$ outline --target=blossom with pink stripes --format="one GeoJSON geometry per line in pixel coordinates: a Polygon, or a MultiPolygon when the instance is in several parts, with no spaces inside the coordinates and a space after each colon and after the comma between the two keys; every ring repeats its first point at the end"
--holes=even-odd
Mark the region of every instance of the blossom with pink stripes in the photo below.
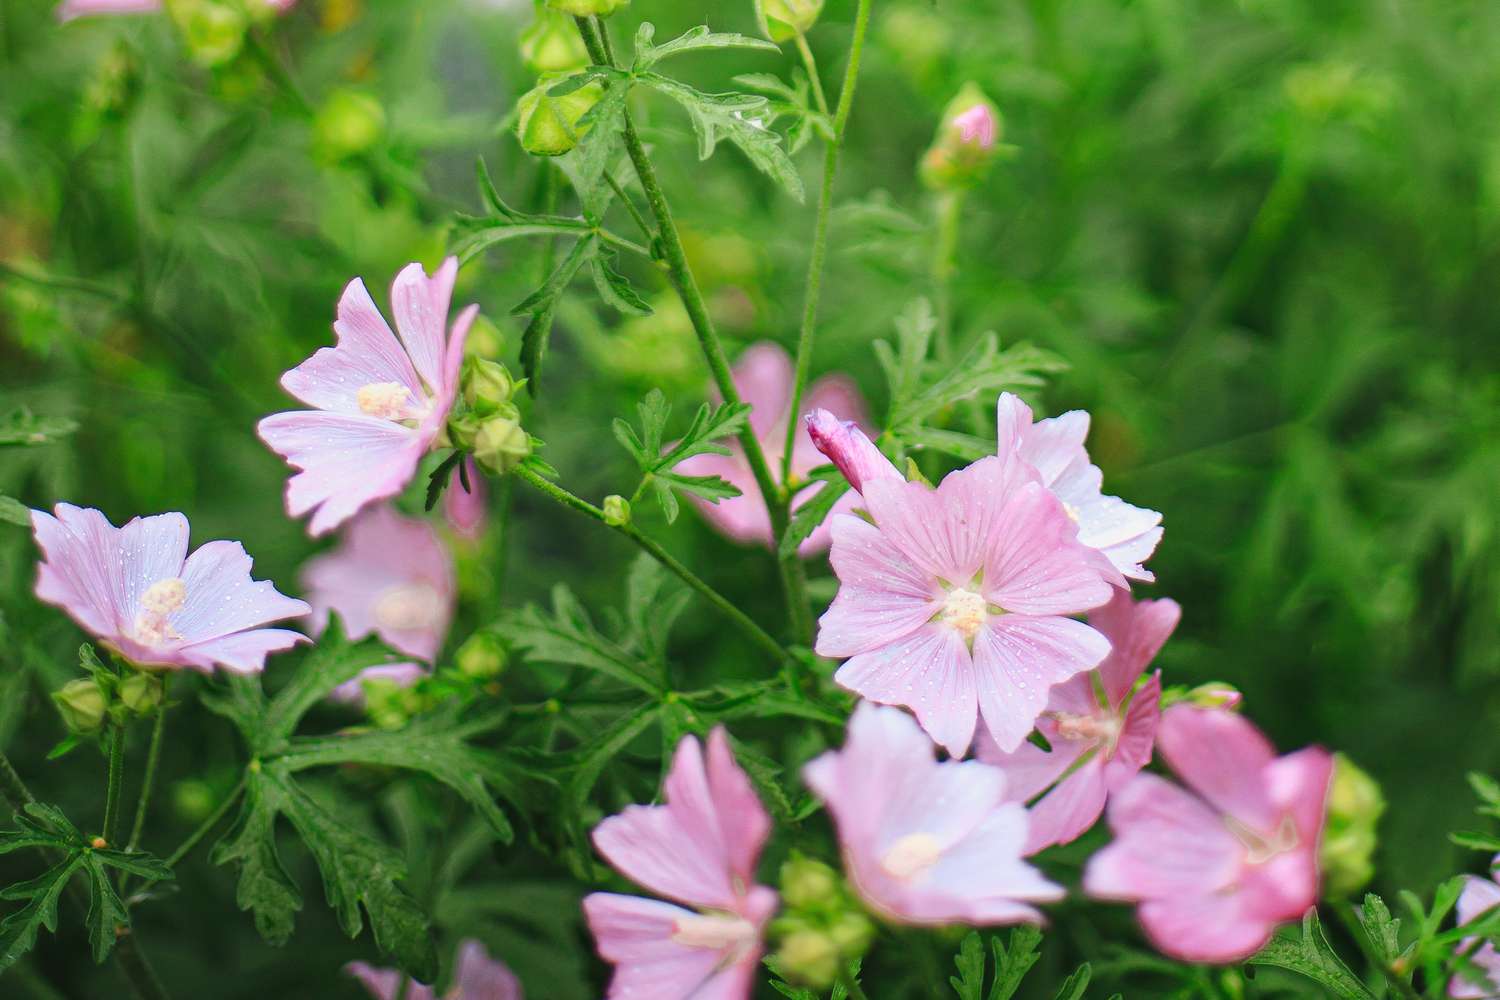
{"type": "Polygon", "coordinates": [[[323,348],[281,378],[287,392],[315,409],[280,413],[264,418],[257,427],[261,438],[299,472],[288,481],[285,504],[292,518],[312,514],[308,529],[315,536],[327,534],[369,504],[395,496],[413,479],[423,456],[438,445],[459,390],[464,344],[478,307],[466,307],[448,330],[447,319],[459,262],[450,256],[430,278],[419,263],[409,264],[394,279],[390,299],[400,339],[391,331],[360,278],[349,282],[337,307],[335,348],[323,348]]]}
{"type": "Polygon", "coordinates": [[[710,734],[706,757],[696,737],[686,736],[678,746],[665,785],[665,805],[633,806],[601,823],[592,834],[597,849],[621,874],[673,902],[609,893],[593,893],[584,900],[584,911],[602,957],[616,966],[607,994],[608,1000],[707,1000],[748,1000],[762,951],[762,929],[778,905],[775,891],[755,883],[755,869],[770,828],[770,819],[731,751],[722,726],[710,734]]]}
{"type": "Polygon", "coordinates": [[[523,991],[514,973],[502,962],[491,958],[481,942],[472,939],[461,942],[453,983],[449,990],[440,995],[431,987],[410,981],[406,975],[394,969],[373,967],[363,962],[352,962],[345,967],[345,971],[360,982],[375,1000],[501,1000],[523,1000],[523,991]]]}
{"type": "Polygon", "coordinates": [[[1142,772],[1111,796],[1106,816],[1116,839],[1091,858],[1084,874],[1084,891],[1097,898],[1137,902],[1138,916],[1148,937],[1162,953],[1185,961],[1223,963],[1242,960],[1263,947],[1278,924],[1301,917],[1319,898],[1318,852],[1334,760],[1326,750],[1313,746],[1278,758],[1266,737],[1251,722],[1232,712],[1178,705],[1163,714],[1156,739],[1161,756],[1188,788],[1142,772]]]}
{"type": "Polygon", "coordinates": [[[931,742],[907,713],[865,702],[852,715],[844,748],[818,756],[803,769],[806,783],[826,804],[835,821],[850,880],[866,903],[890,921],[920,924],[1007,924],[1042,920],[1033,904],[1058,901],[1065,893],[1022,859],[1029,821],[1024,806],[1007,798],[1005,773],[979,761],[937,762],[931,742]]]}
{"type": "Polygon", "coordinates": [[[1094,672],[1078,675],[1052,688],[1046,709],[1037,724],[1051,746],[1050,753],[1027,741],[1008,754],[998,750],[982,731],[975,746],[979,759],[1003,768],[1008,780],[1007,797],[1018,802],[1033,801],[1027,855],[1053,845],[1070,842],[1092,827],[1102,813],[1109,794],[1118,790],[1150,761],[1159,718],[1161,686],[1158,671],[1137,688],[1137,681],[1176,627],[1181,609],[1173,600],[1133,601],[1127,591],[1117,589],[1112,602],[1090,613],[1088,622],[1111,642],[1111,652],[1094,672]]]}
{"type": "Polygon", "coordinates": [[[100,512],[63,503],[56,506],[54,515],[32,510],[34,535],[44,557],[38,568],[37,597],[66,611],[79,625],[130,662],[149,668],[189,668],[209,673],[217,666],[238,674],[261,672],[266,656],[307,640],[295,631],[259,626],[309,613],[309,605],[278,593],[272,583],[251,579],[252,560],[238,541],[209,541],[188,555],[189,525],[185,515],[176,512],[134,519],[118,529],[100,512]]]}

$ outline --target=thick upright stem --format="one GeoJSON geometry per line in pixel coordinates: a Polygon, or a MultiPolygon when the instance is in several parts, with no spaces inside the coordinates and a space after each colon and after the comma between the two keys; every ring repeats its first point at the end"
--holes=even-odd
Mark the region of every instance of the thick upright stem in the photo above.
{"type": "Polygon", "coordinates": [[[123,784],[125,727],[121,722],[111,722],[108,749],[108,775],[105,810],[101,833],[102,837],[110,847],[115,847],[115,835],[119,822],[121,790],[123,784]]]}

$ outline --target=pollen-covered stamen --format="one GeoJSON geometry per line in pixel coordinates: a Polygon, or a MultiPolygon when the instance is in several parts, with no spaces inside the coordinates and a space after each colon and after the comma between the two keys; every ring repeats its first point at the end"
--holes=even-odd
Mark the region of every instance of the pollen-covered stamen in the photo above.
{"type": "Polygon", "coordinates": [[[926,833],[912,833],[899,838],[880,860],[880,868],[892,877],[902,881],[910,881],[924,874],[940,859],[942,852],[941,844],[933,835],[926,833]]]}
{"type": "Polygon", "coordinates": [[[1262,864],[1281,854],[1296,848],[1301,842],[1291,816],[1284,816],[1276,831],[1268,836],[1260,831],[1255,830],[1230,815],[1223,818],[1226,826],[1246,849],[1246,864],[1262,864]]]}
{"type": "Polygon", "coordinates": [[[757,930],[753,924],[741,917],[725,914],[695,914],[678,918],[675,922],[671,938],[673,942],[687,947],[700,948],[716,951],[732,950],[737,953],[750,948],[757,940],[757,930]]]}
{"type": "Polygon", "coordinates": [[[949,592],[939,613],[937,619],[959,631],[966,641],[971,640],[989,617],[989,604],[981,594],[961,587],[949,592]]]}
{"type": "Polygon", "coordinates": [[[381,383],[370,383],[360,387],[356,394],[356,401],[361,413],[379,418],[396,421],[418,417],[418,409],[414,406],[410,390],[399,382],[383,382],[381,383]]]}
{"type": "Polygon", "coordinates": [[[377,625],[383,629],[394,631],[412,631],[438,628],[442,623],[444,612],[444,599],[433,586],[424,582],[389,587],[379,595],[375,603],[374,614],[377,625]]]}
{"type": "Polygon", "coordinates": [[[142,595],[134,629],[135,637],[144,644],[155,645],[182,637],[170,626],[169,617],[185,604],[187,593],[185,583],[181,578],[167,578],[153,582],[142,595]]]}
{"type": "Polygon", "coordinates": [[[1122,720],[1116,715],[1078,715],[1066,713],[1053,713],[1052,717],[1056,723],[1058,736],[1064,740],[1103,745],[1107,754],[1113,752],[1122,730],[1122,720]]]}

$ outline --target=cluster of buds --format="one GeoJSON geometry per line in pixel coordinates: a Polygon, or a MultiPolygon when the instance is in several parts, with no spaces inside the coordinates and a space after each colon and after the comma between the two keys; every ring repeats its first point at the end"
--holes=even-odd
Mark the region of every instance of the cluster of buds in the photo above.
{"type": "Polygon", "coordinates": [[[780,870],[780,888],[784,911],[772,925],[781,942],[776,957],[780,974],[789,979],[820,989],[827,989],[838,976],[840,970],[864,955],[874,936],[874,925],[849,892],[837,872],[827,865],[794,852],[780,870]]]}
{"type": "Polygon", "coordinates": [[[1386,805],[1378,783],[1341,752],[1334,755],[1334,772],[1330,786],[1320,856],[1325,894],[1332,899],[1344,898],[1365,886],[1374,875],[1373,858],[1378,843],[1377,826],[1386,805]]]}
{"type": "Polygon", "coordinates": [[[150,717],[160,708],[164,695],[162,678],[158,674],[132,668],[122,675],[105,668],[86,646],[81,661],[89,676],[70,681],[50,695],[67,729],[75,736],[90,736],[99,732],[109,720],[121,725],[133,718],[150,717]]]}
{"type": "Polygon", "coordinates": [[[929,189],[941,192],[959,191],[973,187],[982,181],[993,163],[1003,150],[999,142],[1002,132],[1002,120],[999,110],[977,85],[968,82],[945,109],[934,143],[923,156],[920,166],[921,179],[929,189]]]}
{"type": "Polygon", "coordinates": [[[490,474],[502,475],[512,470],[533,453],[533,442],[521,424],[521,415],[514,401],[515,394],[524,382],[515,380],[504,364],[470,355],[465,361],[462,382],[465,411],[449,420],[448,431],[452,443],[460,449],[471,453],[480,467],[490,474]]]}
{"type": "Polygon", "coordinates": [[[590,81],[570,89],[560,86],[562,80],[560,74],[544,74],[535,87],[521,98],[517,105],[517,136],[526,152],[541,156],[561,156],[571,151],[589,130],[591,123],[582,120],[604,94],[604,87],[597,81],[590,81]]]}
{"type": "Polygon", "coordinates": [[[520,54],[529,71],[538,75],[575,72],[589,65],[589,57],[576,25],[567,15],[557,10],[539,5],[533,21],[520,35],[520,54]]]}
{"type": "Polygon", "coordinates": [[[762,33],[771,40],[780,44],[805,34],[817,22],[822,10],[824,0],[756,0],[756,13],[762,33]]]}

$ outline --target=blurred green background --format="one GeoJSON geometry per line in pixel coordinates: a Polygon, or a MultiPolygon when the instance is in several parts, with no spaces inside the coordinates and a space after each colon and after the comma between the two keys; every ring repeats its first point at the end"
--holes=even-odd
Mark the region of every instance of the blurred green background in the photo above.
{"type": "MultiPolygon", "coordinates": [[[[1169,683],[1227,680],[1247,693],[1246,709],[1283,749],[1316,741],[1346,752],[1380,781],[1387,797],[1376,889],[1417,889],[1482,860],[1447,844],[1447,831],[1474,825],[1464,771],[1500,768],[1500,60],[1500,5],[1463,0],[879,0],[842,172],[814,371],[853,374],[880,415],[883,387],[870,347],[911,299],[932,295],[933,203],[914,175],[944,105],[964,81],[977,81],[1001,107],[1013,153],[966,202],[953,300],[957,331],[1049,347],[1071,366],[1033,400],[1049,414],[1080,406],[1094,412],[1092,450],[1111,491],[1166,514],[1154,591],[1184,605],[1183,626],[1160,660],[1169,683]]],[[[174,508],[190,515],[195,540],[242,538],[262,574],[294,593],[298,565],[317,548],[281,510],[285,466],[254,438],[255,419],[288,406],[277,377],[324,343],[342,284],[362,274],[379,300],[401,264],[442,258],[452,212],[476,210],[472,162],[483,154],[505,197],[538,206],[540,169],[506,130],[515,99],[532,85],[516,53],[531,5],[461,0],[309,0],[262,31],[265,45],[213,70],[198,67],[166,17],[100,18],[59,26],[41,0],[0,0],[0,406],[76,418],[81,430],[63,445],[0,455],[0,491],[38,507],[69,499],[123,519],[174,508]]],[[[735,348],[762,339],[794,344],[813,218],[727,146],[702,165],[678,109],[644,98],[637,107],[716,319],[735,348]]],[[[563,303],[540,398],[526,418],[567,485],[593,500],[634,487],[634,468],[608,429],[653,384],[686,411],[707,395],[692,332],[654,272],[631,273],[654,294],[655,317],[622,321],[581,284],[563,303]]],[[[231,876],[200,861],[183,872],[180,895],[141,911],[159,965],[181,995],[356,996],[336,968],[371,946],[344,942],[305,870],[306,906],[291,951],[269,950],[234,906],[231,876]]],[[[63,731],[44,693],[71,676],[77,629],[30,597],[35,552],[25,531],[0,524],[0,740],[32,783],[79,812],[97,807],[100,765],[91,752],[42,762],[63,731]]],[[[616,605],[629,546],[518,491],[509,529],[462,553],[465,600],[455,637],[565,580],[591,609],[616,605]]],[[[582,977],[601,977],[572,909],[583,886],[547,856],[543,843],[485,860],[492,898],[444,923],[455,936],[476,927],[544,998],[583,996],[582,977]]],[[[239,750],[220,721],[191,706],[175,717],[158,829],[186,832],[230,781],[239,750]]],[[[670,530],[652,513],[645,526],[761,622],[780,622],[773,563],[760,552],[723,541],[690,512],[670,530]]],[[[507,313],[541,278],[540,246],[513,241],[465,269],[456,301],[480,301],[514,366],[521,327],[507,313]]],[[[697,607],[678,630],[672,654],[696,680],[763,676],[740,642],[697,607]]],[[[753,33],[752,4],[638,0],[612,22],[617,43],[648,18],[663,39],[698,23],[753,33]]],[[[1053,971],[1131,934],[1123,912],[1067,904],[1045,946],[1053,971]]],[[[791,72],[792,56],[739,52],[685,60],[674,68],[706,89],[728,89],[736,72],[791,72]]],[[[77,941],[44,939],[37,965],[75,996],[104,996],[111,974],[75,960],[77,941]]],[[[809,38],[833,90],[848,47],[852,2],[832,0],[809,38]]],[[[364,804],[386,825],[427,808],[410,790],[364,804]]],[[[797,160],[814,190],[821,157],[811,146],[797,160]]],[[[404,843],[420,857],[426,834],[416,822],[404,843]]]]}

